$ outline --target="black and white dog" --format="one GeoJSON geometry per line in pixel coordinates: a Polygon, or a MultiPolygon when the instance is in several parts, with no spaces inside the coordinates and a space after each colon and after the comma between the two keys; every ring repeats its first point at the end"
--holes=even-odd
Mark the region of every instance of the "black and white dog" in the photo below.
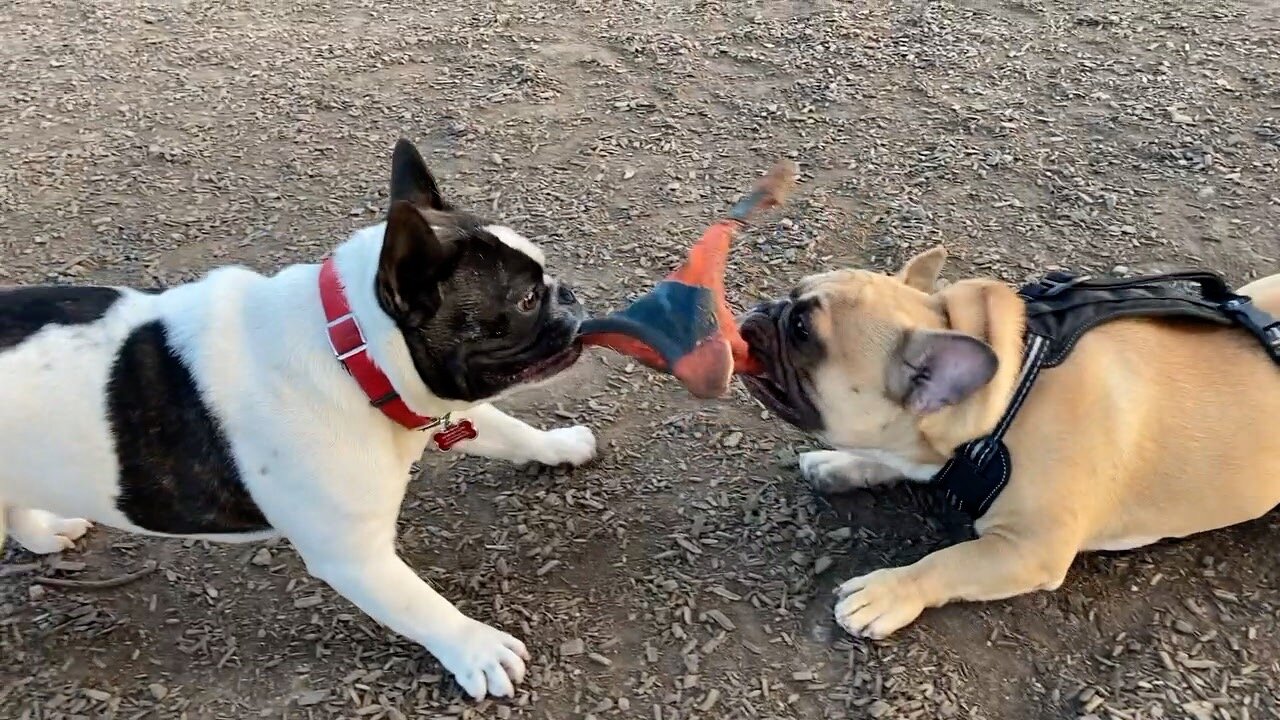
{"type": "Polygon", "coordinates": [[[387,222],[357,231],[322,264],[292,265],[270,278],[240,267],[219,268],[200,280],[154,294],[124,288],[35,286],[0,289],[0,529],[35,553],[67,550],[95,522],[142,533],[239,542],[281,535],[289,539],[313,573],[375,619],[428,648],[471,696],[509,696],[524,675],[527,652],[521,640],[462,614],[397,556],[394,530],[412,465],[431,443],[517,463],[584,464],[596,454],[595,437],[585,426],[539,431],[484,402],[511,388],[547,378],[574,363],[581,349],[574,336],[585,313],[571,290],[546,273],[541,249],[508,227],[488,223],[447,203],[414,146],[401,139],[394,150],[387,222]]]}

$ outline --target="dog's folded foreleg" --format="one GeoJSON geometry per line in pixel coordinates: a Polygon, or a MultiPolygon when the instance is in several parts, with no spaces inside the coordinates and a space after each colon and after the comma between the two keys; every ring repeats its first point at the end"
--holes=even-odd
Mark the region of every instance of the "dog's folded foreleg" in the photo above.
{"type": "Polygon", "coordinates": [[[537,429],[485,402],[459,414],[473,422],[477,437],[457,444],[458,449],[466,453],[520,464],[536,462],[548,465],[570,464],[576,466],[588,462],[596,455],[596,440],[591,430],[583,426],[573,426],[545,431],[537,429]]]}
{"type": "Polygon", "coordinates": [[[799,466],[802,474],[816,492],[835,494],[892,482],[904,479],[905,473],[884,463],[852,453],[838,450],[822,450],[803,453],[799,457],[799,466]]]}
{"type": "Polygon", "coordinates": [[[977,601],[997,600],[1035,591],[1056,589],[1062,582],[1076,553],[1077,544],[1060,537],[1025,536],[990,533],[979,538],[942,549],[909,566],[879,570],[847,581],[836,590],[842,598],[835,607],[836,620],[851,634],[882,638],[909,624],[927,607],[937,607],[956,600],[977,601]]]}
{"type": "Polygon", "coordinates": [[[374,619],[396,632],[420,643],[438,659],[466,692],[477,699],[487,696],[512,696],[515,686],[523,679],[528,652],[521,641],[508,634],[466,616],[419,577],[391,548],[384,552],[346,555],[340,558],[307,559],[308,571],[324,581],[374,619]]]}

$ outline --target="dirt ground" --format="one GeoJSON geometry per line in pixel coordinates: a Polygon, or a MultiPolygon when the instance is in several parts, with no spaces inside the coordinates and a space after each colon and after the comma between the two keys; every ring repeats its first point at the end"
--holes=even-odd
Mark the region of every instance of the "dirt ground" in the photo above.
{"type": "MultiPolygon", "coordinates": [[[[14,0],[0,4],[0,282],[174,284],[230,261],[268,270],[314,260],[384,209],[390,147],[402,134],[417,141],[458,203],[487,209],[543,243],[554,265],[598,311],[619,306],[668,270],[690,240],[780,154],[800,162],[804,180],[793,203],[746,234],[736,247],[731,292],[740,305],[783,290],[805,273],[846,263],[889,269],[910,253],[946,241],[956,259],[949,276],[979,271],[1017,282],[1052,266],[1120,273],[1205,264],[1241,281],[1280,269],[1280,8],[1273,0],[939,1],[504,0],[484,3],[107,0],[14,0]]],[[[808,491],[793,462],[810,441],[770,420],[740,389],[723,402],[698,404],[668,382],[604,352],[592,352],[553,386],[522,395],[512,407],[544,424],[588,423],[604,442],[600,461],[571,473],[430,455],[402,513],[402,550],[412,565],[470,613],[523,637],[535,655],[530,675],[515,701],[470,703],[419,646],[392,636],[305,573],[287,544],[225,546],[144,539],[98,529],[63,558],[37,559],[10,545],[0,564],[0,718],[700,718],[1251,719],[1280,717],[1280,524],[1274,515],[1251,524],[1141,551],[1080,558],[1061,591],[932,611],[887,642],[851,641],[831,620],[832,586],[861,571],[912,561],[968,532],[921,491],[895,488],[826,500],[808,491]],[[152,562],[159,570],[113,590],[71,591],[33,586],[33,578],[110,579],[152,562]]]]}

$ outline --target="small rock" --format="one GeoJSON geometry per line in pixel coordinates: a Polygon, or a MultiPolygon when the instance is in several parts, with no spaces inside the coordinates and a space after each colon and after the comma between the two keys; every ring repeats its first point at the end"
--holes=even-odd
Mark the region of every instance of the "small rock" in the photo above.
{"type": "Polygon", "coordinates": [[[739,431],[735,431],[728,434],[723,440],[722,445],[727,448],[734,448],[738,446],[743,438],[743,433],[739,431]]]}
{"type": "Polygon", "coordinates": [[[562,657],[570,657],[580,655],[585,652],[585,643],[583,639],[579,638],[575,638],[561,643],[559,650],[562,657]]]}
{"type": "Polygon", "coordinates": [[[833,564],[833,559],[828,555],[823,555],[816,559],[814,563],[813,572],[815,576],[821,574],[830,568],[833,564]]]}
{"type": "Polygon", "coordinates": [[[164,700],[168,696],[169,692],[165,685],[157,683],[153,683],[148,686],[149,693],[158,701],[164,700]]]}
{"type": "Polygon", "coordinates": [[[1173,123],[1178,124],[1183,124],[1187,125],[1194,124],[1195,120],[1191,116],[1176,110],[1170,110],[1170,118],[1173,123]]]}
{"type": "Polygon", "coordinates": [[[1214,188],[1206,186],[1201,188],[1197,191],[1196,197],[1201,200],[1207,200],[1216,196],[1216,191],[1214,188]]]}
{"type": "Polygon", "coordinates": [[[328,691],[324,690],[314,690],[301,693],[297,697],[297,705],[301,707],[306,707],[318,704],[324,701],[328,695],[328,691]]]}
{"type": "Polygon", "coordinates": [[[264,547],[258,550],[252,557],[251,562],[253,565],[261,567],[269,567],[273,561],[273,557],[269,549],[264,547]]]}
{"type": "Polygon", "coordinates": [[[1117,265],[1112,268],[1112,273],[1116,275],[1126,275],[1130,272],[1130,268],[1125,265],[1117,265]]]}
{"type": "Polygon", "coordinates": [[[34,584],[28,587],[28,596],[31,601],[40,601],[46,594],[46,588],[41,585],[34,585],[34,584]]]}
{"type": "Polygon", "coordinates": [[[724,613],[718,609],[712,609],[704,613],[704,617],[711,620],[717,624],[723,629],[727,631],[732,631],[736,629],[735,623],[724,613]]]}
{"type": "Polygon", "coordinates": [[[885,716],[892,711],[892,707],[882,700],[877,700],[870,705],[867,709],[868,714],[873,718],[880,718],[885,716]]]}

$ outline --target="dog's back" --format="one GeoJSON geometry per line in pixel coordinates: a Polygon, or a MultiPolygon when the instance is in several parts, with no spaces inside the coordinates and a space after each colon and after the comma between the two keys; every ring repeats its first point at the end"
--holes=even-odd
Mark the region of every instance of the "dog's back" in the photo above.
{"type": "MultiPolygon", "coordinates": [[[[1138,537],[1184,536],[1253,519],[1280,503],[1280,433],[1274,429],[1275,418],[1280,417],[1280,370],[1253,335],[1240,328],[1148,320],[1124,320],[1100,328],[1081,341],[1082,361],[1095,366],[1076,381],[1089,377],[1103,385],[1093,408],[1112,443],[1122,445],[1126,451],[1115,455],[1118,484],[1103,494],[1113,509],[1099,535],[1105,538],[1121,533],[1138,537]]],[[[1260,308],[1280,318],[1280,275],[1273,275],[1241,288],[1260,308]]],[[[1109,478],[1096,478],[1085,482],[1108,482],[1109,478]]]]}
{"type": "MultiPolygon", "coordinates": [[[[0,498],[5,504],[42,508],[74,516],[83,513],[85,483],[106,490],[114,477],[98,475],[116,468],[105,399],[113,363],[122,346],[137,329],[157,319],[158,296],[125,289],[102,287],[60,287],[38,286],[0,290],[0,459],[0,498]],[[60,474],[78,473],[80,482],[59,482],[60,474]]],[[[114,508],[93,508],[101,512],[113,512],[114,508]]],[[[105,498],[114,493],[91,493],[105,498]]]]}

